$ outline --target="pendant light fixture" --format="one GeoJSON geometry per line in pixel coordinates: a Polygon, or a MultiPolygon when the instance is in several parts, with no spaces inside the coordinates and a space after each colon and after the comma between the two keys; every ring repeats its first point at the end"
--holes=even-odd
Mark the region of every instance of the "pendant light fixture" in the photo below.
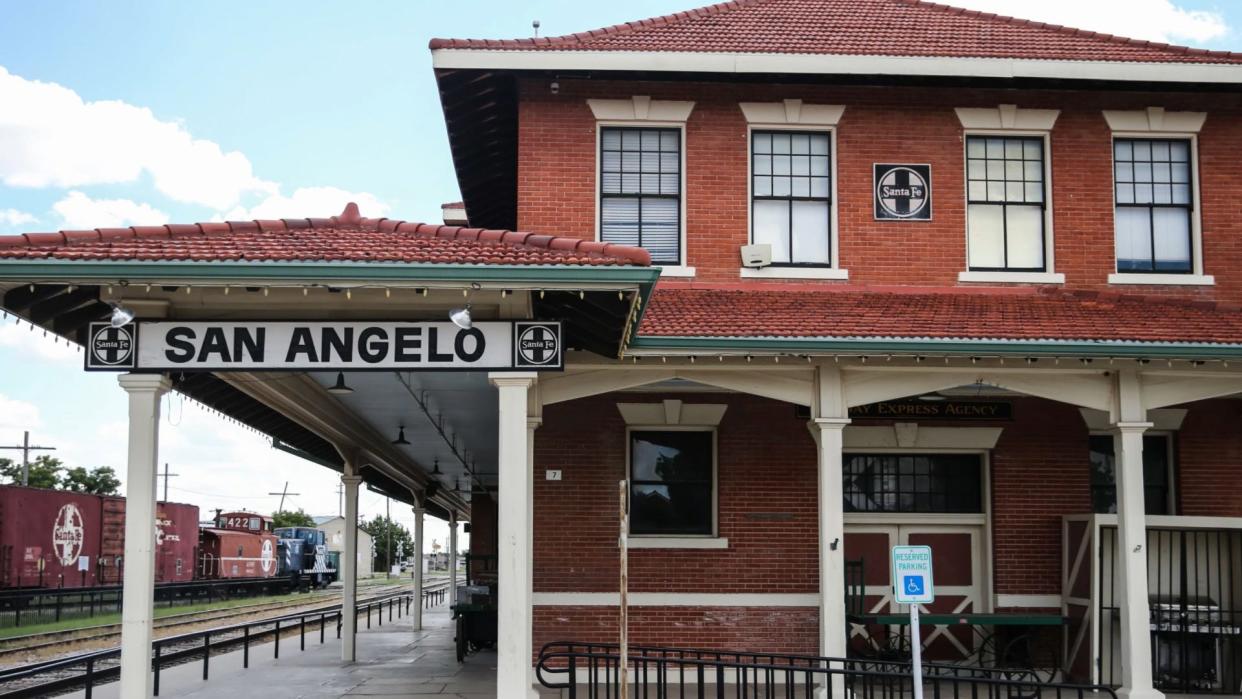
{"type": "Polygon", "coordinates": [[[335,384],[327,389],[330,394],[339,395],[348,395],[353,393],[354,389],[346,384],[343,376],[343,372],[338,372],[335,384]]]}
{"type": "Polygon", "coordinates": [[[118,302],[112,304],[112,311],[110,319],[110,325],[114,328],[120,328],[132,322],[135,317],[135,313],[118,302]]]}
{"type": "Polygon", "coordinates": [[[451,309],[449,313],[449,320],[462,329],[467,330],[471,329],[473,323],[471,315],[471,309],[472,305],[469,301],[469,297],[473,292],[477,291],[482,287],[476,282],[472,282],[468,291],[466,292],[467,302],[464,307],[451,309]]]}
{"type": "Polygon", "coordinates": [[[406,440],[404,432],[404,426],[399,427],[399,434],[396,440],[393,441],[392,444],[397,445],[407,445],[412,444],[406,440]]]}

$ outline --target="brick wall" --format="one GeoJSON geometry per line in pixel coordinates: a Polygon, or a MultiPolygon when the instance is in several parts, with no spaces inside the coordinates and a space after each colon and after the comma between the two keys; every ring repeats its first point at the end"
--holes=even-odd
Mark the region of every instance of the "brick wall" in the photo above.
{"type": "Polygon", "coordinates": [[[1242,492],[1232,485],[1238,481],[1239,466],[1242,462],[1242,429],[1242,405],[1233,400],[1213,400],[1193,403],[1176,437],[1177,451],[1179,515],[1197,516],[1242,517],[1242,492]]]}
{"type": "Polygon", "coordinates": [[[519,108],[519,227],[524,230],[594,238],[596,227],[596,128],[586,98],[627,98],[635,94],[697,102],[686,127],[687,264],[697,267],[699,282],[738,283],[739,246],[748,242],[747,131],[738,101],[776,101],[787,98],[847,106],[838,129],[838,196],[841,264],[850,271],[851,284],[955,286],[958,273],[966,268],[962,129],[952,107],[1016,103],[1021,107],[1062,110],[1051,136],[1051,150],[1056,271],[1066,273],[1067,288],[1103,289],[1114,266],[1111,185],[1111,135],[1101,109],[1139,109],[1154,105],[1171,110],[1201,110],[1210,112],[1200,138],[1205,273],[1218,275],[1215,288],[1156,288],[1156,292],[1242,301],[1242,276],[1229,273],[1242,265],[1242,211],[1232,204],[1242,180],[1242,162],[1234,155],[1242,145],[1242,124],[1238,95],[1217,95],[989,90],[587,81],[561,78],[559,95],[551,95],[545,80],[523,80],[519,108]],[[873,221],[871,167],[874,162],[931,163],[934,221],[897,223],[873,221]]]}

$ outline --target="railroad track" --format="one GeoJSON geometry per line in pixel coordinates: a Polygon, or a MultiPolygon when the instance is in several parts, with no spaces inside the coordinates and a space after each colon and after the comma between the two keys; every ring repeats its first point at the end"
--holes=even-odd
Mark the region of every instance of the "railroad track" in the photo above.
{"type": "MultiPolygon", "coordinates": [[[[62,653],[58,651],[79,650],[84,646],[94,650],[106,649],[108,640],[119,642],[121,623],[100,625],[65,631],[36,634],[8,639],[0,643],[0,667],[7,667],[21,663],[54,658],[62,653]]],[[[210,622],[251,617],[262,618],[266,616],[275,617],[307,607],[314,607],[341,599],[341,591],[318,592],[307,598],[276,603],[256,603],[221,609],[172,615],[159,618],[154,623],[157,638],[177,634],[169,632],[174,629],[181,630],[210,622]]],[[[404,585],[381,585],[358,590],[367,596],[359,599],[359,604],[401,590],[404,585]]],[[[446,581],[427,581],[423,588],[435,588],[446,581]]]]}

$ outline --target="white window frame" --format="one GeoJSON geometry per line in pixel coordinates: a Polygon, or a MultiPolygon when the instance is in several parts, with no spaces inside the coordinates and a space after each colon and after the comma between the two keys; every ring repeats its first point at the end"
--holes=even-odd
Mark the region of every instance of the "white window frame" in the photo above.
{"type": "Polygon", "coordinates": [[[1113,242],[1114,246],[1113,269],[1107,280],[1109,284],[1126,285],[1171,285],[1204,286],[1215,285],[1214,276],[1203,274],[1203,257],[1198,136],[1197,132],[1179,131],[1126,131],[1116,130],[1111,132],[1110,147],[1110,212],[1114,214],[1113,242]],[[1191,190],[1191,254],[1192,268],[1189,273],[1175,272],[1153,272],[1123,273],[1117,271],[1115,216],[1116,208],[1116,179],[1115,156],[1116,143],[1118,139],[1157,140],[1187,140],[1190,144],[1191,190]]]}
{"type": "Polygon", "coordinates": [[[1050,130],[1014,129],[990,129],[968,128],[962,131],[962,154],[963,180],[962,199],[965,227],[966,269],[958,273],[958,282],[1057,284],[1064,284],[1065,274],[1055,272],[1055,249],[1051,138],[1050,130]],[[971,137],[990,137],[1006,138],[1039,138],[1043,145],[1044,213],[1044,271],[1010,271],[1004,270],[978,271],[970,269],[970,242],[969,219],[968,142],[971,137]]]}
{"type": "Polygon", "coordinates": [[[812,279],[845,280],[849,278],[848,271],[840,266],[839,248],[840,230],[838,221],[837,178],[837,127],[817,124],[781,123],[748,123],[746,136],[747,186],[747,241],[754,245],[753,216],[754,205],[753,140],[754,132],[788,131],[797,133],[824,134],[829,135],[830,177],[829,210],[830,263],[826,265],[803,264],[777,265],[760,268],[740,267],[740,278],[778,279],[812,279]]]}
{"type": "Polygon", "coordinates": [[[723,549],[728,547],[728,540],[719,537],[719,521],[718,428],[712,425],[649,424],[626,424],[625,473],[627,484],[627,498],[632,491],[632,433],[637,432],[711,432],[712,449],[711,528],[710,534],[633,534],[627,531],[627,545],[632,548],[702,548],[723,549]]]}
{"type": "Polygon", "coordinates": [[[679,130],[680,143],[679,224],[679,260],[677,265],[664,265],[660,268],[662,277],[694,277],[697,271],[687,263],[687,229],[686,154],[687,148],[686,123],[694,107],[695,102],[654,100],[646,96],[634,96],[627,99],[588,99],[587,103],[596,119],[594,163],[595,191],[595,213],[594,218],[595,240],[602,243],[602,184],[601,180],[602,158],[601,149],[603,128],[662,128],[679,130]]]}

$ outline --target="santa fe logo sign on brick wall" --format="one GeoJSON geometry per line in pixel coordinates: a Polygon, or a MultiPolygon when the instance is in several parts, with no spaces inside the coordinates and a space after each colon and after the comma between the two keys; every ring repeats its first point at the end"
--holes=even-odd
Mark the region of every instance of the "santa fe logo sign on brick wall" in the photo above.
{"type": "Polygon", "coordinates": [[[874,215],[877,220],[925,221],[932,219],[930,164],[874,164],[874,215]]]}

